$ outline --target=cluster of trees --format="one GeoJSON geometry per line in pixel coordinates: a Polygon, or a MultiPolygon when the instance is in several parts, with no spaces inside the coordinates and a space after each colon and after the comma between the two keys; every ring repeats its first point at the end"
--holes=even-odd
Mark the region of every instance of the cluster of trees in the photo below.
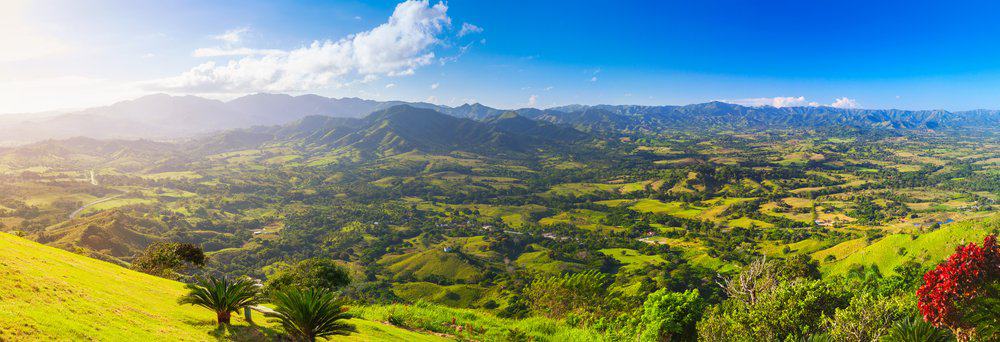
{"type": "Polygon", "coordinates": [[[262,302],[272,303],[275,309],[265,311],[265,316],[280,324],[287,335],[295,341],[311,341],[336,335],[348,335],[357,329],[345,321],[353,317],[344,305],[345,301],[334,292],[351,282],[350,277],[344,269],[331,260],[325,259],[308,259],[289,267],[280,269],[263,287],[247,277],[232,279],[221,277],[196,277],[194,282],[187,285],[189,293],[179,299],[179,303],[199,306],[213,311],[216,315],[218,324],[222,329],[231,324],[232,313],[241,310],[246,310],[249,318],[249,310],[262,302]]]}

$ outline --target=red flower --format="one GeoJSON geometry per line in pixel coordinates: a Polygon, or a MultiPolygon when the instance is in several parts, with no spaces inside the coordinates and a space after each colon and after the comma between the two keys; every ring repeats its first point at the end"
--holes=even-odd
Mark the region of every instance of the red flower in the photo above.
{"type": "Polygon", "coordinates": [[[952,255],[944,262],[924,275],[924,283],[917,291],[920,311],[925,320],[939,327],[947,327],[952,329],[963,328],[960,315],[957,309],[957,304],[965,300],[975,298],[982,292],[983,285],[1000,279],[1000,250],[997,245],[997,236],[992,235],[985,237],[982,248],[972,243],[956,247],[956,253],[952,255]]]}

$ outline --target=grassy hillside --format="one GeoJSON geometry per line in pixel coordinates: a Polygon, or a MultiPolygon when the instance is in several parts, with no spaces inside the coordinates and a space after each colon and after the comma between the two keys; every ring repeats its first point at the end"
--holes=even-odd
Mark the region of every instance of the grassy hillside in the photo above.
{"type": "Polygon", "coordinates": [[[889,235],[866,246],[862,244],[864,239],[853,240],[813,254],[814,258],[821,258],[827,255],[835,255],[838,259],[833,262],[823,264],[821,268],[824,273],[833,275],[845,273],[854,265],[877,266],[884,274],[894,274],[893,269],[907,261],[912,260],[926,264],[933,264],[942,261],[954,252],[956,246],[972,242],[980,244],[985,236],[998,227],[999,219],[995,217],[983,220],[974,220],[947,224],[934,231],[918,235],[900,234],[889,235]],[[851,248],[842,248],[848,244],[855,245],[851,248]]]}
{"type": "MultiPolygon", "coordinates": [[[[177,304],[177,300],[185,291],[182,283],[151,276],[107,263],[36,243],[4,233],[0,233],[0,300],[0,341],[15,340],[78,340],[137,341],[160,340],[167,336],[176,341],[208,341],[222,339],[251,340],[265,340],[278,333],[260,316],[255,320],[263,326],[254,327],[234,315],[234,328],[228,332],[217,332],[213,313],[203,309],[177,304]]],[[[432,341],[445,340],[436,336],[418,333],[373,321],[352,319],[360,333],[332,340],[357,341],[432,341]]]]}

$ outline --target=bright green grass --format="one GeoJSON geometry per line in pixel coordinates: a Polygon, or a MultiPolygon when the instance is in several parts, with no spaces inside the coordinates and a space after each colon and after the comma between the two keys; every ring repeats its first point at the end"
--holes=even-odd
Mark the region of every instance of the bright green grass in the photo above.
{"type": "Polygon", "coordinates": [[[392,287],[393,292],[398,296],[410,301],[424,300],[451,307],[468,308],[475,307],[486,300],[485,295],[489,290],[479,285],[469,284],[441,285],[427,282],[396,283],[392,287]]]}
{"type": "Polygon", "coordinates": [[[560,274],[567,271],[575,271],[582,270],[585,266],[578,263],[568,262],[554,259],[549,256],[550,251],[541,246],[536,244],[530,245],[537,251],[522,253],[515,261],[515,263],[531,271],[552,274],[560,274]]]}
{"type": "Polygon", "coordinates": [[[598,250],[603,254],[610,256],[625,265],[622,269],[634,269],[639,270],[651,266],[660,265],[667,262],[660,255],[644,255],[633,249],[621,248],[610,248],[598,250]]]}
{"type": "Polygon", "coordinates": [[[383,323],[360,319],[352,319],[347,322],[355,325],[358,331],[357,333],[346,336],[334,336],[326,341],[343,341],[347,342],[352,341],[364,342],[373,341],[401,341],[424,342],[449,341],[450,340],[436,335],[428,334],[424,334],[417,332],[408,330],[383,323]]]}
{"type": "Polygon", "coordinates": [[[461,280],[467,282],[474,282],[481,278],[482,274],[477,268],[464,261],[455,253],[447,253],[439,249],[431,249],[422,251],[398,255],[388,255],[377,261],[395,274],[411,273],[418,279],[425,279],[430,276],[434,275],[454,280],[461,280]]]}
{"type": "MultiPolygon", "coordinates": [[[[177,299],[187,292],[181,283],[140,273],[112,264],[39,244],[4,233],[0,233],[0,333],[0,341],[36,340],[41,341],[72,341],[87,340],[110,341],[157,341],[167,339],[173,341],[274,340],[278,332],[273,324],[259,314],[255,314],[256,327],[250,325],[238,315],[233,315],[233,328],[224,332],[217,331],[214,313],[198,307],[177,304],[177,299]]],[[[359,332],[349,336],[335,337],[331,341],[444,341],[440,337],[411,331],[376,322],[357,318],[349,321],[357,326],[359,332]]]]}
{"type": "Polygon", "coordinates": [[[669,202],[665,203],[658,200],[650,199],[643,199],[638,201],[631,206],[633,210],[641,212],[660,213],[666,214],[678,217],[691,219],[699,217],[706,208],[705,207],[689,206],[685,209],[682,202],[669,202]]]}
{"type": "Polygon", "coordinates": [[[848,255],[867,246],[867,242],[865,238],[859,238],[857,239],[849,240],[835,245],[829,248],[812,253],[812,257],[823,262],[828,255],[833,255],[837,260],[841,260],[848,255]]]}
{"type": "Polygon", "coordinates": [[[571,224],[577,227],[588,230],[607,229],[617,229],[617,227],[608,226],[600,223],[607,215],[603,212],[585,209],[573,209],[568,211],[562,212],[556,215],[540,219],[538,224],[545,225],[551,225],[561,223],[571,224]]]}
{"type": "Polygon", "coordinates": [[[887,236],[835,262],[825,265],[820,269],[826,274],[834,275],[846,273],[853,265],[877,266],[884,274],[894,274],[894,268],[909,260],[913,260],[926,264],[935,264],[941,262],[954,252],[956,246],[972,242],[981,244],[983,237],[989,233],[987,226],[996,223],[991,218],[986,221],[968,221],[948,224],[937,230],[914,237],[907,234],[895,234],[887,236]]]}
{"type": "Polygon", "coordinates": [[[196,179],[203,177],[197,173],[190,171],[177,171],[175,172],[166,172],[144,175],[143,178],[154,180],[173,180],[196,179]]]}
{"type": "Polygon", "coordinates": [[[752,219],[745,217],[740,218],[728,221],[728,225],[731,227],[748,228],[754,227],[759,228],[770,228],[774,226],[773,224],[766,222],[752,219]]]}
{"type": "MultiPolygon", "coordinates": [[[[205,341],[217,339],[212,334],[216,327],[214,313],[191,306],[181,306],[176,300],[186,292],[182,284],[136,272],[111,264],[42,245],[0,232],[0,299],[0,340],[81,340],[144,341],[161,340],[165,335],[176,341],[205,341]]],[[[246,323],[237,318],[233,320],[238,332],[250,333],[246,323]]]]}
{"type": "Polygon", "coordinates": [[[623,186],[619,184],[591,183],[565,183],[553,186],[550,190],[545,193],[547,195],[557,195],[561,196],[574,195],[579,196],[593,194],[601,192],[609,192],[616,191],[623,186]]]}
{"type": "Polygon", "coordinates": [[[418,303],[414,305],[391,304],[360,307],[351,310],[362,318],[371,321],[384,322],[392,320],[403,325],[408,329],[436,332],[453,336],[459,340],[484,341],[505,341],[509,330],[516,329],[525,333],[534,341],[602,341],[602,336],[594,331],[571,327],[564,322],[540,317],[535,317],[519,320],[499,318],[479,310],[449,308],[428,303],[418,303]],[[451,324],[453,320],[457,325],[469,328],[459,332],[451,324]]]}
{"type": "Polygon", "coordinates": [[[140,204],[145,204],[154,203],[155,201],[151,199],[139,198],[118,198],[106,201],[91,206],[86,208],[82,213],[91,213],[111,209],[129,205],[140,204]]]}
{"type": "Polygon", "coordinates": [[[788,244],[772,243],[763,244],[761,247],[763,254],[773,257],[783,257],[791,255],[804,254],[809,254],[821,250],[830,246],[829,242],[817,239],[812,238],[788,244]],[[791,250],[787,254],[782,251],[787,246],[791,250]]]}

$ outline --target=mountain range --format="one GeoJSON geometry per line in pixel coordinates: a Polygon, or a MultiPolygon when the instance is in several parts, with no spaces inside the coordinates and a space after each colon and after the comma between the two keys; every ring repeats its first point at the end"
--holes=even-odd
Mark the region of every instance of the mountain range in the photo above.
{"type": "Polygon", "coordinates": [[[316,95],[253,94],[227,101],[212,100],[194,96],[175,96],[155,94],[106,106],[64,113],[33,116],[25,115],[0,115],[0,145],[22,144],[48,139],[83,137],[102,139],[145,139],[162,140],[185,139],[223,130],[284,124],[312,116],[323,116],[339,118],[361,118],[375,112],[401,105],[430,110],[460,118],[483,121],[513,112],[522,117],[557,124],[566,124],[585,131],[618,130],[647,130],[709,128],[737,129],[776,128],[816,128],[832,126],[848,126],[893,129],[991,128],[1000,125],[1000,110],[980,110],[952,112],[941,110],[847,109],[828,107],[751,107],[721,102],[713,102],[680,106],[605,105],[571,105],[546,109],[526,108],[511,110],[496,109],[477,103],[451,107],[419,102],[377,101],[354,98],[329,98],[316,95]]]}

